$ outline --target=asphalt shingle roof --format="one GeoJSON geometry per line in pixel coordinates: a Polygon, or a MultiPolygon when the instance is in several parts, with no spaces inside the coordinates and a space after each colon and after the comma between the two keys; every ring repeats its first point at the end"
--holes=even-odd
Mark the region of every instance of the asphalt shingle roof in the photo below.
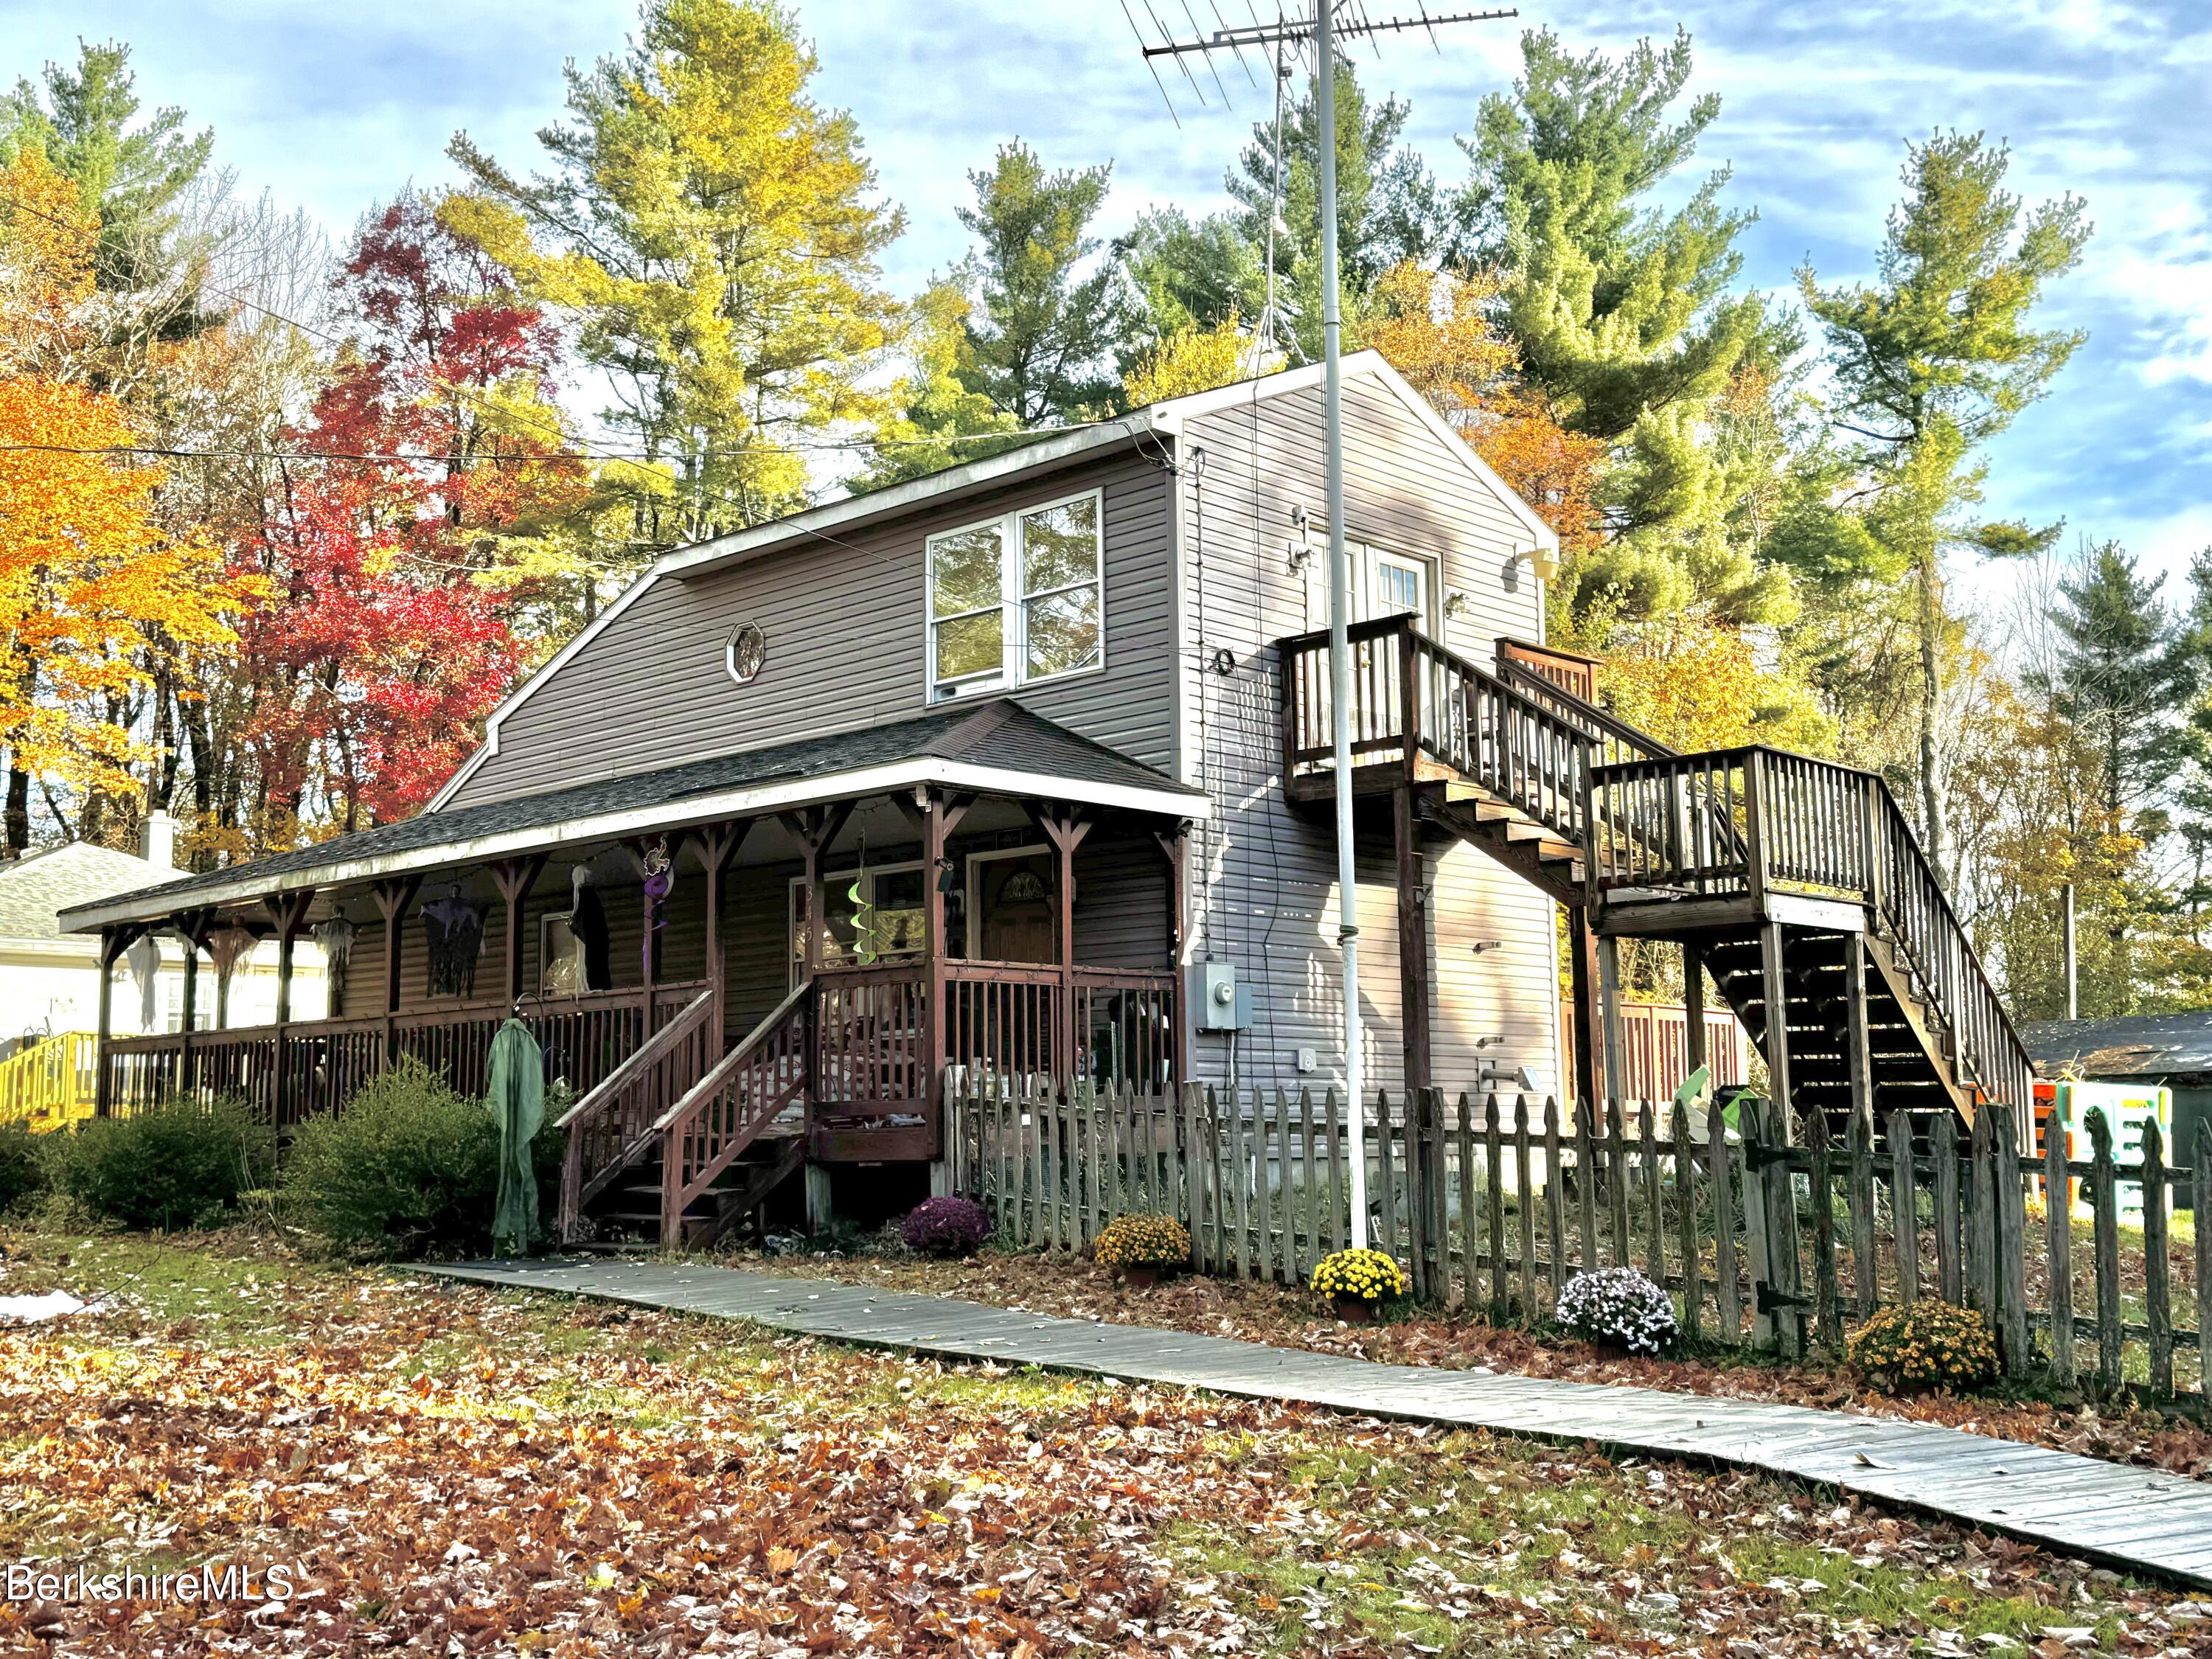
{"type": "Polygon", "coordinates": [[[2094,1079],[2149,1078],[2190,1073],[2212,1073],[2212,1011],[2090,1020],[2033,1022],[2021,1026],[2021,1036],[2039,1072],[2051,1077],[2065,1071],[2094,1079]]]}
{"type": "Polygon", "coordinates": [[[157,884],[166,872],[136,856],[81,841],[0,863],[0,939],[53,940],[62,936],[57,913],[65,907],[99,902],[157,884]]]}
{"type": "MultiPolygon", "coordinates": [[[[167,903],[259,878],[295,876],[365,858],[382,857],[552,827],[605,814],[648,809],[738,789],[836,775],[908,760],[934,758],[1072,781],[1185,793],[1200,799],[1201,793],[1147,765],[1037,715],[1009,698],[994,698],[984,702],[947,707],[916,718],[821,738],[797,740],[465,808],[448,809],[167,884],[144,895],[167,903]]],[[[94,894],[71,903],[93,902],[104,895],[94,894]]]]}

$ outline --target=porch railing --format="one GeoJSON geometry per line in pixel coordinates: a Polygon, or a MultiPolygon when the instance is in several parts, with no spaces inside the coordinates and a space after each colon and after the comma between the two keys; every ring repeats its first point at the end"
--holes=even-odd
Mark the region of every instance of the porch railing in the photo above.
{"type": "MultiPolygon", "coordinates": [[[[362,1084],[404,1054],[421,1060],[464,1094],[481,1094],[491,1040],[513,1008],[506,1001],[476,1001],[434,1010],[246,1028],[112,1037],[106,1045],[107,1098],[112,1114],[138,1112],[172,1100],[240,1099],[282,1128],[337,1107],[362,1084]]],[[[519,1016],[544,1048],[546,1079],[585,1094],[611,1074],[649,1035],[645,991],[632,987],[556,1000],[524,1001],[519,1016]]],[[[703,981],[659,985],[651,994],[651,1029],[659,1029],[706,988],[703,981]]]]}

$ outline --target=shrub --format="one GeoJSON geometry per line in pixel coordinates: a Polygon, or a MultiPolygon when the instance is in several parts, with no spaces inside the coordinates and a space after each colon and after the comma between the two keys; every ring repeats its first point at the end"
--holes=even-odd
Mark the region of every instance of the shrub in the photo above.
{"type": "Polygon", "coordinates": [[[44,1191],[48,1183],[47,1160],[40,1138],[21,1122],[0,1125],[0,1211],[5,1211],[19,1199],[44,1191]]]}
{"type": "Polygon", "coordinates": [[[970,1255],[988,1238],[993,1228],[983,1206],[964,1197],[947,1195],[928,1198],[908,1213],[902,1226],[902,1237],[908,1247],[921,1254],[942,1258],[970,1255]]]}
{"type": "Polygon", "coordinates": [[[1577,1273],[1560,1289],[1556,1311],[1557,1322],[1571,1334],[1585,1340],[1639,1355],[1656,1355],[1674,1343],[1679,1332],[1674,1310],[1664,1290],[1633,1267],[1620,1267],[1577,1273]]]}
{"type": "Polygon", "coordinates": [[[1933,1388],[1968,1389],[1987,1383],[1997,1374],[1997,1355],[1991,1333],[1979,1313],[1937,1300],[1922,1300],[1912,1304],[1881,1309],[1850,1334],[1846,1356],[1854,1366],[1896,1391],[1933,1388]]]}
{"type": "Polygon", "coordinates": [[[127,1116],[84,1120],[56,1145],[52,1154],[53,1182],[67,1195],[96,1214],[129,1225],[167,1230],[218,1223],[240,1194],[258,1184],[270,1164],[274,1137],[238,1103],[224,1100],[205,1106],[182,1103],[127,1116]]]}
{"type": "Polygon", "coordinates": [[[497,1184],[497,1131],[483,1103],[454,1092],[440,1076],[410,1059],[358,1089],[337,1113],[304,1122],[295,1134],[283,1172],[282,1194],[287,1210],[311,1230],[334,1244],[369,1246],[387,1253],[410,1254],[437,1246],[471,1243],[489,1238],[497,1184]]]}
{"type": "Polygon", "coordinates": [[[1390,1255],[1367,1248],[1339,1250],[1322,1258],[1313,1271],[1312,1289],[1331,1297],[1350,1297],[1374,1303],[1396,1299],[1410,1293],[1411,1279],[1405,1269],[1390,1255]]]}
{"type": "Polygon", "coordinates": [[[1166,1268],[1188,1263],[1192,1244],[1186,1228],[1170,1217],[1147,1214],[1129,1214],[1114,1218],[1099,1234],[1093,1245],[1093,1257],[1099,1264],[1110,1267],[1166,1268]]]}

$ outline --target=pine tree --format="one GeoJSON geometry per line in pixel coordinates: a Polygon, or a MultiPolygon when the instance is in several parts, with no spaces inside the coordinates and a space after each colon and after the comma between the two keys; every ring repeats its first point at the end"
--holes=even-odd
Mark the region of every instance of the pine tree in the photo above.
{"type": "Polygon", "coordinates": [[[1558,599],[1571,615],[1595,607],[1627,620],[1662,619],[1694,605],[1728,622],[1770,621],[1787,613],[1790,587],[1741,532],[1741,496],[1762,481],[1715,451],[1713,410],[1751,365],[1768,388],[1794,343],[1753,295],[1729,295],[1742,261],[1735,240],[1753,216],[1723,208],[1727,169],[1711,173],[1671,213],[1650,206],[1650,195],[1690,160],[1720,105],[1708,94],[1668,121],[1692,70],[1686,33],[1661,51],[1644,42],[1621,58],[1571,55],[1548,30],[1523,35],[1524,74],[1511,94],[1485,98],[1472,136],[1460,139],[1472,173],[1452,204],[1455,258],[1506,273],[1502,311],[1528,379],[1566,429],[1605,441],[1613,453],[1601,498],[1612,538],[1569,568],[1558,599]]]}
{"type": "Polygon", "coordinates": [[[164,249],[179,222],[179,201],[203,174],[212,152],[213,131],[188,134],[183,111],[165,106],[142,121],[126,44],[82,44],[76,71],[54,64],[46,66],[44,94],[27,79],[0,100],[0,163],[27,146],[40,149],[53,168],[76,185],[83,208],[100,219],[100,236],[94,269],[100,288],[109,293],[147,287],[158,281],[165,264],[164,249]]]}
{"type": "Polygon", "coordinates": [[[1808,503],[1781,548],[1793,563],[1885,601],[1901,586],[1911,597],[1910,628],[1917,652],[1918,766],[1923,845],[1940,871],[1949,856],[1937,734],[1947,636],[1954,630],[1944,601],[1943,554],[1952,548],[2003,556],[2046,547],[2057,531],[1974,520],[1986,471],[1978,452],[2047,388],[2086,337],[2075,331],[2032,330],[2027,321],[2046,284],[2076,264],[2089,234],[2080,199],[2069,196],[2028,210],[2002,187],[2009,151],[1986,146],[1981,135],[1942,134],[1908,147],[1904,199],[1890,216],[1875,284],[1821,288],[1809,266],[1799,273],[1804,304],[1825,328],[1836,388],[1830,409],[1856,484],[1842,507],[1808,503]]]}
{"type": "Polygon", "coordinates": [[[2115,542],[2085,549],[2075,573],[2062,583],[2051,619],[2062,641],[2055,684],[2031,686],[2050,696],[2057,711],[2092,744],[2100,758],[2100,809],[2109,823],[2118,826],[2148,811],[2158,815],[2157,830],[2164,829],[2162,798],[2188,748],[2187,717],[2198,687],[2198,672],[2181,622],[2159,596],[2162,578],[2142,579],[2136,561],[2115,542]]]}
{"type": "Polygon", "coordinates": [[[1116,391],[1112,365],[1120,324],[1113,270],[1103,261],[1083,271],[1104,245],[1090,229],[1105,200],[1111,165],[1048,172],[1036,152],[1017,139],[1000,148],[993,168],[969,173],[975,201],[957,211],[960,222],[978,240],[953,280],[970,302],[962,324],[969,349],[953,371],[961,384],[1023,428],[1079,421],[1098,412],[1116,391]]]}
{"type": "Polygon", "coordinates": [[[677,473],[677,521],[659,526],[661,542],[692,539],[779,515],[805,501],[809,477],[801,443],[829,427],[883,420],[890,401],[870,380],[890,340],[899,307],[878,285],[878,256],[902,229],[902,216],[874,196],[875,178],[850,115],[821,107],[806,93],[817,64],[788,11],[765,0],[647,0],[630,51],[568,73],[570,122],[541,133],[553,170],[524,180],[459,134],[448,150],[480,192],[473,214],[456,207],[454,222],[505,261],[531,298],[557,307],[574,320],[581,357],[612,381],[617,400],[604,418],[677,473]]]}

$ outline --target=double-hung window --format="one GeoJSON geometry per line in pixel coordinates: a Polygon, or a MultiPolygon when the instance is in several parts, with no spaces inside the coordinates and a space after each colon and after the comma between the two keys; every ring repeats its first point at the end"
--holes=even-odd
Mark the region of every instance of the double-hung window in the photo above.
{"type": "Polygon", "coordinates": [[[1102,502],[1095,491],[932,536],[928,541],[930,690],[933,699],[1013,686],[1101,667],[1103,659],[1102,502]]]}

